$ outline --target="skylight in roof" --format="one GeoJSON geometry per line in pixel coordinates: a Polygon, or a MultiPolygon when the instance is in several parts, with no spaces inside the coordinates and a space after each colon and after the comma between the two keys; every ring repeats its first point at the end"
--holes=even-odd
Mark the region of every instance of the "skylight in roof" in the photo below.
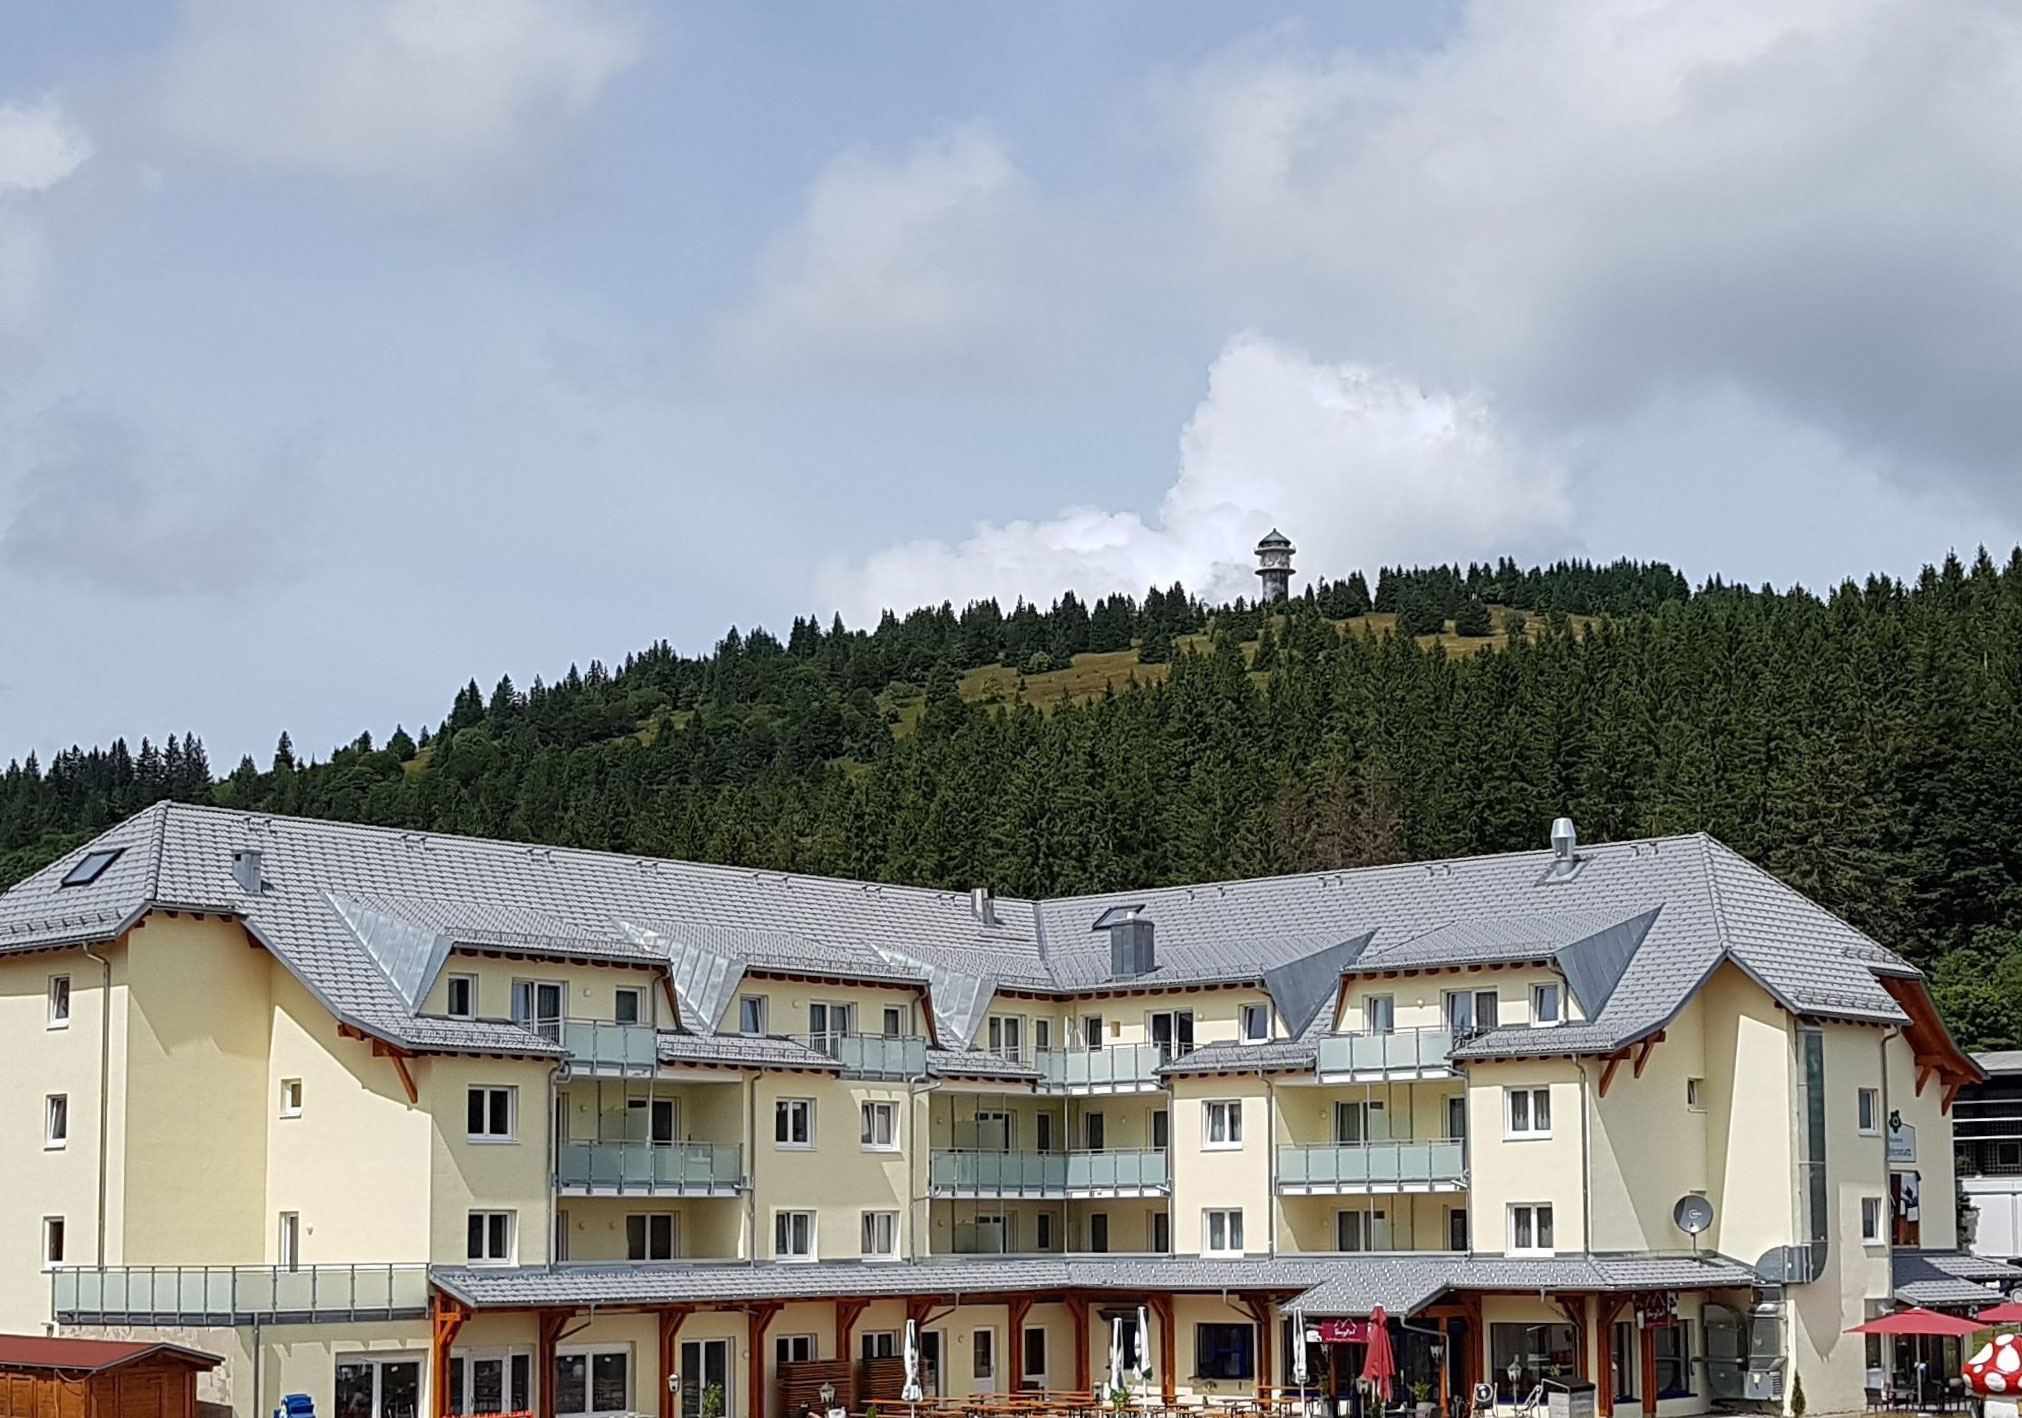
{"type": "Polygon", "coordinates": [[[1091,927],[1091,931],[1104,931],[1135,917],[1145,908],[1140,903],[1126,906],[1111,907],[1101,913],[1091,927]]]}
{"type": "Polygon", "coordinates": [[[84,886],[93,883],[123,854],[124,848],[94,850],[88,853],[70,869],[62,879],[60,885],[65,888],[84,886]]]}

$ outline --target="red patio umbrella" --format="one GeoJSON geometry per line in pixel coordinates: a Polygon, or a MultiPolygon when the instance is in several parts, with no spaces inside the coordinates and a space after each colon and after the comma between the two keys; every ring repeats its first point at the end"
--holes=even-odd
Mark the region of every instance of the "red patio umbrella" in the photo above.
{"type": "Polygon", "coordinates": [[[1866,1322],[1845,1331],[1850,1334],[1878,1334],[1937,1336],[1966,1336],[1978,1333],[1986,1327],[1980,1320],[1948,1315],[1919,1307],[1910,1307],[1866,1322]]]}
{"type": "Polygon", "coordinates": [[[1364,1362],[1360,1376],[1371,1382],[1383,1402],[1391,1400],[1392,1380],[1396,1373],[1395,1361],[1388,1333],[1385,1312],[1380,1305],[1374,1308],[1371,1315],[1364,1362]]]}
{"type": "Polygon", "coordinates": [[[2022,1303],[2008,1301],[1978,1312],[1976,1319],[1984,1324],[2009,1324],[2022,1323],[2022,1303]]]}

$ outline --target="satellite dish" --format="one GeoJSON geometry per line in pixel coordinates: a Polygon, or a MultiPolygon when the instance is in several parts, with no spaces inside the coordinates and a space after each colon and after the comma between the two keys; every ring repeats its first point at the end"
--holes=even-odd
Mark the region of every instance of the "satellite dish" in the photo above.
{"type": "Polygon", "coordinates": [[[1709,1199],[1696,1193],[1682,1196],[1674,1206],[1673,1215],[1675,1225],[1682,1231],[1695,1237],[1709,1229],[1715,1219],[1715,1210],[1709,1199]]]}

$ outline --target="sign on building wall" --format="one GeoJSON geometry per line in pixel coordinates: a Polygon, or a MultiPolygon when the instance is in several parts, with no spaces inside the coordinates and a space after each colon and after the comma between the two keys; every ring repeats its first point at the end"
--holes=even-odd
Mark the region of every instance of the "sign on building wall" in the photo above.
{"type": "Polygon", "coordinates": [[[1899,1112],[1891,1112],[1888,1122],[1887,1137],[1887,1159],[1890,1165],[1905,1164],[1915,1164],[1917,1160],[1915,1127],[1904,1123],[1899,1112]]]}

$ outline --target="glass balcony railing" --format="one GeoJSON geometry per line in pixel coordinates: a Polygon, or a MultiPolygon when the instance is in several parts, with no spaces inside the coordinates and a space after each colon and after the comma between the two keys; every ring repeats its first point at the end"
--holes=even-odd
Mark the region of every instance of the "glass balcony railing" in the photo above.
{"type": "Polygon", "coordinates": [[[834,1033],[819,1033],[797,1036],[795,1041],[840,1063],[843,1077],[897,1080],[924,1078],[927,1070],[927,1040],[919,1037],[834,1033]]]}
{"type": "Polygon", "coordinates": [[[1381,1033],[1353,1033],[1322,1036],[1319,1044],[1318,1071],[1323,1081],[1330,1076],[1430,1075],[1451,1073],[1449,1057],[1454,1041],[1454,1032],[1447,1028],[1414,1028],[1381,1033]]]}
{"type": "Polygon", "coordinates": [[[128,1326],[234,1326],[251,1323],[418,1318],[426,1314],[429,1300],[428,1270],[425,1264],[310,1265],[293,1269],[269,1266],[64,1268],[52,1272],[52,1312],[58,1323],[128,1326]]]}
{"type": "Polygon", "coordinates": [[[1171,1184],[1168,1157],[1164,1149],[1127,1149],[1057,1153],[940,1149],[930,1156],[930,1190],[941,1194],[1052,1197],[1165,1193],[1171,1184]]]}
{"type": "Polygon", "coordinates": [[[1423,1189],[1459,1189],[1466,1185],[1464,1143],[1456,1138],[1425,1141],[1390,1141],[1320,1146],[1286,1146],[1278,1149],[1278,1186],[1280,1191],[1311,1192],[1423,1189]]]}
{"type": "Polygon", "coordinates": [[[658,1067],[656,1031],[649,1025],[615,1023],[603,1021],[567,1019],[559,1022],[559,1041],[569,1051],[571,1067],[579,1071],[620,1071],[628,1073],[653,1073],[658,1067]]]}
{"type": "Polygon", "coordinates": [[[1158,1044],[1122,1044],[1095,1050],[1037,1050],[1033,1060],[1040,1073],[1039,1091],[1074,1094],[1149,1091],[1163,1087],[1157,1069],[1171,1057],[1170,1051],[1158,1044]]]}
{"type": "Polygon", "coordinates": [[[743,1188],[740,1146],[705,1142],[672,1143],[569,1141],[560,1146],[557,1181],[562,1191],[689,1195],[733,1195],[743,1188]]]}

